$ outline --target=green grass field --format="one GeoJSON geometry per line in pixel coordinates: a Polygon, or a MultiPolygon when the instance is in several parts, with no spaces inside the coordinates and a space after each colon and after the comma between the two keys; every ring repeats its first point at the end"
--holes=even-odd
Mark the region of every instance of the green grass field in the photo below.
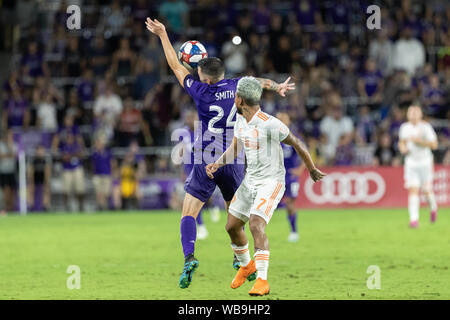
{"type": "MultiPolygon", "coordinates": [[[[168,211],[157,212],[78,214],[34,214],[24,217],[16,216],[0,217],[0,299],[242,299],[250,299],[247,293],[253,283],[246,282],[240,289],[232,290],[229,286],[235,272],[232,268],[232,252],[224,226],[226,218],[223,213],[220,222],[212,223],[206,210],[205,218],[210,234],[207,240],[197,241],[196,252],[200,265],[189,289],[178,289],[178,279],[184,263],[179,237],[179,213],[168,211]],[[78,265],[81,270],[81,290],[66,289],[67,271],[68,265],[78,265]]],[[[436,225],[430,225],[427,209],[422,208],[420,229],[409,230],[406,210],[306,210],[299,213],[299,230],[301,237],[298,243],[287,243],[288,225],[284,210],[276,211],[267,229],[271,252],[269,272],[271,294],[260,299],[450,299],[450,209],[441,209],[436,225]],[[365,284],[369,276],[366,272],[369,265],[377,265],[381,270],[381,290],[369,290],[365,284]]]]}

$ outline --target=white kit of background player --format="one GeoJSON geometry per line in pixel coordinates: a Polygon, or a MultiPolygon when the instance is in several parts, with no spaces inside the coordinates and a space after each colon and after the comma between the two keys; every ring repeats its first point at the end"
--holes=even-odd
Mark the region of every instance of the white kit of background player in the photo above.
{"type": "Polygon", "coordinates": [[[405,155],[404,172],[405,188],[408,188],[408,207],[410,219],[410,228],[418,228],[420,203],[419,190],[422,189],[430,206],[430,218],[431,222],[435,222],[437,217],[437,206],[435,197],[432,186],[433,180],[433,172],[434,162],[431,150],[436,149],[438,145],[436,133],[430,124],[422,120],[422,112],[419,106],[412,105],[408,108],[407,115],[408,122],[402,124],[399,131],[399,149],[401,153],[405,155]]]}

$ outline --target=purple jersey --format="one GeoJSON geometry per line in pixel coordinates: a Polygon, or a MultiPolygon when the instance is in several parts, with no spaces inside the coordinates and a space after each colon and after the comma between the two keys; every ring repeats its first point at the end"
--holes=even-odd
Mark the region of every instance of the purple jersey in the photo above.
{"type": "Polygon", "coordinates": [[[25,114],[28,108],[28,104],[27,104],[26,100],[16,100],[12,98],[9,98],[5,103],[5,108],[7,112],[7,117],[8,127],[19,127],[23,126],[25,114]]]}
{"type": "Polygon", "coordinates": [[[302,0],[304,1],[294,2],[296,6],[295,5],[294,12],[296,13],[298,22],[302,25],[311,25],[315,23],[315,15],[318,9],[317,6],[314,1],[308,0],[302,0]]]}
{"type": "Polygon", "coordinates": [[[348,25],[349,21],[350,11],[349,5],[347,4],[343,1],[337,1],[339,2],[333,4],[333,6],[329,9],[331,10],[331,14],[334,24],[343,25],[348,25]]]}
{"type": "MultiPolygon", "coordinates": [[[[194,143],[195,163],[200,163],[205,160],[208,163],[212,162],[222,155],[230,144],[234,136],[234,124],[236,120],[236,108],[234,105],[234,101],[238,78],[234,79],[224,79],[211,85],[195,80],[192,75],[187,75],[184,80],[184,86],[186,91],[193,99],[196,105],[201,126],[201,134],[194,143]],[[199,151],[204,151],[202,160],[200,156],[199,151]]],[[[238,157],[242,164],[243,152],[238,157]]]]}
{"type": "Polygon", "coordinates": [[[99,151],[95,151],[92,155],[93,170],[94,174],[99,175],[110,175],[111,173],[111,159],[112,157],[110,151],[105,149],[106,150],[99,151]]]}
{"type": "Polygon", "coordinates": [[[23,83],[20,79],[17,79],[12,82],[8,80],[5,81],[3,85],[3,90],[9,94],[11,94],[14,87],[22,90],[24,88],[24,84],[23,83]]]}
{"type": "Polygon", "coordinates": [[[380,82],[383,78],[381,73],[379,71],[371,72],[367,72],[367,71],[361,75],[362,80],[364,81],[365,89],[367,96],[371,97],[372,96],[376,93],[377,89],[379,86],[380,82]]]}
{"type": "Polygon", "coordinates": [[[354,150],[353,146],[350,142],[349,144],[341,145],[336,148],[334,164],[336,166],[350,166],[353,162],[354,154],[354,150]]]}
{"type": "Polygon", "coordinates": [[[299,186],[299,182],[298,184],[299,177],[290,173],[290,170],[297,168],[300,164],[300,160],[295,150],[292,146],[281,143],[284,159],[284,165],[286,170],[285,179],[286,188],[285,192],[284,197],[295,198],[298,196],[299,186]]]}
{"type": "Polygon", "coordinates": [[[195,139],[195,131],[190,128],[187,126],[183,127],[185,134],[181,137],[180,138],[180,142],[184,143],[183,144],[183,169],[186,176],[187,177],[190,173],[193,167],[194,161],[194,157],[193,146],[195,139]]]}
{"type": "Polygon", "coordinates": [[[78,85],[77,90],[77,92],[80,99],[85,102],[88,101],[92,101],[95,89],[95,86],[93,82],[92,81],[88,81],[84,80],[78,85]]]}
{"type": "Polygon", "coordinates": [[[445,100],[445,96],[444,91],[438,88],[429,88],[424,95],[425,99],[429,99],[430,103],[427,109],[426,109],[428,114],[432,116],[435,116],[441,114],[439,113],[445,109],[443,108],[449,108],[447,107],[446,107],[444,102],[445,100]]]}
{"type": "Polygon", "coordinates": [[[71,143],[73,144],[64,144],[61,148],[61,152],[63,156],[63,168],[66,170],[71,170],[75,169],[81,165],[81,160],[78,156],[78,154],[81,150],[80,146],[75,142],[71,143]],[[64,156],[69,156],[67,160],[64,160],[64,156]]]}
{"type": "Polygon", "coordinates": [[[59,147],[62,148],[66,142],[67,139],[69,134],[72,134],[74,137],[75,138],[81,134],[78,126],[76,125],[74,125],[70,127],[62,126],[58,131],[59,139],[59,147]]]}
{"type": "Polygon", "coordinates": [[[284,159],[284,164],[286,171],[285,180],[286,178],[286,183],[287,183],[292,180],[297,180],[297,177],[290,174],[290,170],[296,168],[300,165],[300,160],[297,153],[293,147],[292,146],[281,143],[284,159]]]}
{"type": "Polygon", "coordinates": [[[25,55],[24,55],[21,62],[22,66],[24,66],[28,67],[28,75],[32,77],[36,77],[44,75],[43,74],[42,64],[43,62],[43,56],[39,54],[27,54],[25,55]]]}

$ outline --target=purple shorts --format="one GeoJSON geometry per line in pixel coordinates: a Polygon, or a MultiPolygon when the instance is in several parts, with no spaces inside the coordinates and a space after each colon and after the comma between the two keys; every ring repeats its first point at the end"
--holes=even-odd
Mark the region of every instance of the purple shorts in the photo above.
{"type": "Polygon", "coordinates": [[[244,165],[232,164],[226,165],[217,170],[214,175],[214,179],[209,178],[206,173],[206,163],[201,164],[194,164],[191,172],[186,180],[184,188],[186,192],[197,198],[203,202],[206,202],[211,197],[217,185],[219,187],[225,201],[231,201],[236,191],[240,185],[244,177],[244,165]]]}
{"type": "Polygon", "coordinates": [[[285,180],[286,184],[286,188],[285,192],[284,197],[293,198],[297,198],[299,190],[299,180],[297,176],[286,176],[285,180]]]}
{"type": "Polygon", "coordinates": [[[194,164],[184,164],[183,168],[185,176],[188,177],[192,171],[194,164]]]}

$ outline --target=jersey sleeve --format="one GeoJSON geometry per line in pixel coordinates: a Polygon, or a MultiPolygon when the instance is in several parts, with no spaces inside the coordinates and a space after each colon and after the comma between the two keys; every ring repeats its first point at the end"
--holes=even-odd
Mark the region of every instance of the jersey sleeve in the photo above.
{"type": "Polygon", "coordinates": [[[428,124],[426,128],[427,128],[425,134],[425,139],[430,142],[435,141],[437,140],[437,136],[434,130],[430,124],[428,124]]]}
{"type": "Polygon", "coordinates": [[[267,128],[269,136],[270,134],[271,139],[280,142],[286,139],[290,132],[289,128],[282,122],[278,119],[274,117],[270,117],[272,118],[268,121],[267,128]]]}
{"type": "Polygon", "coordinates": [[[195,80],[193,76],[189,74],[185,78],[183,82],[186,92],[193,98],[195,102],[198,102],[206,91],[208,87],[208,84],[195,80]]]}
{"type": "Polygon", "coordinates": [[[399,132],[399,139],[401,140],[405,140],[407,138],[407,134],[405,125],[403,123],[400,127],[399,132]]]}

